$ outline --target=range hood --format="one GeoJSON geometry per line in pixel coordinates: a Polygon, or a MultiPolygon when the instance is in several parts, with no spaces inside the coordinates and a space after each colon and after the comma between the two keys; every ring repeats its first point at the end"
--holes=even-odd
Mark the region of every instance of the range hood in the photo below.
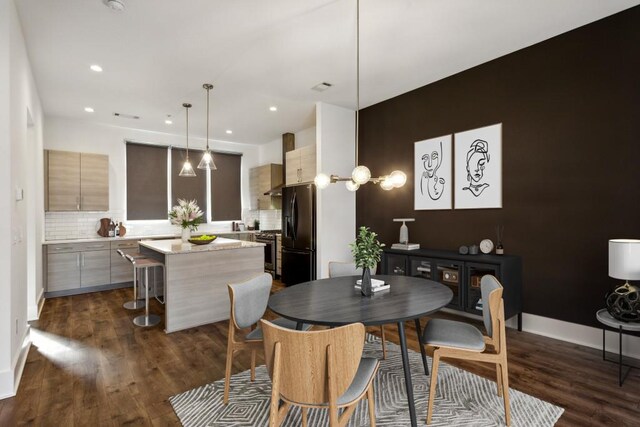
{"type": "Polygon", "coordinates": [[[282,183],[272,188],[268,191],[264,193],[264,195],[269,196],[282,196],[282,188],[286,187],[285,186],[284,183],[282,183]]]}

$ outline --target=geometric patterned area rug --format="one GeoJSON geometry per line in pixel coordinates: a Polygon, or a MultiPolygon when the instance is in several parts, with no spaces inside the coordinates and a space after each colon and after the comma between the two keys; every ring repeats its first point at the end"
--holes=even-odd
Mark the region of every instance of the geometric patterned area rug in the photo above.
{"type": "MultiPolygon", "coordinates": [[[[256,379],[251,383],[249,370],[232,376],[229,405],[222,404],[224,379],[197,388],[174,396],[169,399],[183,426],[188,427],[215,426],[268,426],[271,385],[266,366],[256,367],[256,379]]],[[[440,362],[432,426],[504,426],[504,408],[502,398],[497,396],[496,383],[456,367],[440,362]]],[[[399,426],[410,425],[400,350],[400,346],[387,341],[387,359],[382,361],[374,384],[376,423],[380,426],[399,426]]],[[[565,409],[510,388],[512,426],[553,426],[565,409]]],[[[419,425],[425,425],[430,377],[425,376],[420,353],[409,350],[416,410],[419,425]]],[[[365,398],[359,404],[350,421],[349,426],[369,426],[367,403],[365,398]]],[[[327,410],[313,409],[308,412],[308,425],[313,426],[328,426],[327,410]]],[[[364,352],[366,356],[382,358],[379,338],[368,334],[364,352]]],[[[301,426],[301,413],[299,408],[292,406],[282,426],[301,426]]],[[[431,373],[431,358],[427,359],[431,373]]]]}

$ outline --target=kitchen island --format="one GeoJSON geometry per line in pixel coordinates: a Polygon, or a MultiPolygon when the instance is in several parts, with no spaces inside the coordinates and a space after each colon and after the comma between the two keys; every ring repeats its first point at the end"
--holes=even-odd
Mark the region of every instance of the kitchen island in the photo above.
{"type": "Polygon", "coordinates": [[[264,244],[260,243],[222,238],[218,238],[207,245],[197,245],[183,242],[179,239],[161,240],[146,240],[139,243],[141,253],[148,257],[164,262],[166,272],[165,303],[165,329],[167,333],[228,319],[229,315],[229,301],[227,284],[242,282],[264,271],[264,244]]]}

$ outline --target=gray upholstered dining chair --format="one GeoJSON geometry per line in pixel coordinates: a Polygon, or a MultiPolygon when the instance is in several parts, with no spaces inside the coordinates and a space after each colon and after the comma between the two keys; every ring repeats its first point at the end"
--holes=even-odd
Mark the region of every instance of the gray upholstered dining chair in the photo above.
{"type": "Polygon", "coordinates": [[[510,412],[505,321],[504,315],[503,288],[499,281],[492,275],[484,275],[481,280],[481,294],[483,305],[483,320],[487,333],[486,337],[475,327],[467,323],[443,319],[433,319],[428,322],[423,335],[423,344],[434,348],[427,418],[427,425],[431,422],[439,361],[443,358],[451,358],[491,363],[496,364],[497,382],[497,394],[504,399],[506,426],[510,425],[510,412]],[[488,350],[486,345],[491,346],[488,350]]]}
{"type": "MultiPolygon", "coordinates": [[[[229,398],[231,369],[235,352],[241,350],[251,350],[251,381],[255,381],[255,373],[256,351],[263,348],[263,333],[261,327],[253,328],[250,332],[240,335],[241,331],[257,325],[265,313],[267,306],[272,284],[272,276],[267,273],[263,273],[244,282],[236,284],[228,284],[228,288],[230,300],[230,318],[228,332],[228,339],[226,363],[224,395],[223,402],[227,405],[229,398]]],[[[283,328],[296,329],[296,322],[282,318],[277,318],[271,322],[283,328]]],[[[302,330],[308,330],[312,326],[304,324],[302,330]]]]}
{"type": "MultiPolygon", "coordinates": [[[[362,269],[356,267],[355,263],[351,262],[341,262],[331,261],[328,263],[329,275],[330,278],[348,276],[362,276],[362,269]]],[[[383,358],[385,361],[387,356],[386,351],[386,343],[384,325],[379,326],[381,337],[381,341],[383,354],[383,358]]],[[[377,269],[377,265],[371,270],[375,273],[377,269]]]]}

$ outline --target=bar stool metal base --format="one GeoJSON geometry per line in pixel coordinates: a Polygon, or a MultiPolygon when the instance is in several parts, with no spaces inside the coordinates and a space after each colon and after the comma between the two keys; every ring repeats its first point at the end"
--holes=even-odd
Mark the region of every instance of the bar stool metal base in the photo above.
{"type": "Polygon", "coordinates": [[[148,315],[142,315],[138,316],[133,319],[133,323],[137,326],[145,327],[149,327],[154,326],[160,323],[161,319],[160,315],[150,314],[148,315]]]}
{"type": "Polygon", "coordinates": [[[130,310],[135,310],[139,309],[144,308],[146,304],[144,300],[134,300],[126,302],[123,305],[124,308],[130,310]]]}

